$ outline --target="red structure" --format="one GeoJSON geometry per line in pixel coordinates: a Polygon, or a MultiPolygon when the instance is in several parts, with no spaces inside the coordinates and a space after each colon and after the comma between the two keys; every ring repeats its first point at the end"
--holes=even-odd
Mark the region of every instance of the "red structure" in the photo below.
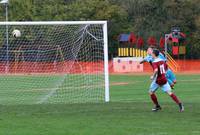
{"type": "Polygon", "coordinates": [[[131,45],[135,45],[137,42],[137,38],[135,34],[134,33],[130,33],[129,39],[129,43],[130,41],[131,45]]]}
{"type": "Polygon", "coordinates": [[[165,39],[162,37],[161,36],[159,43],[160,48],[164,49],[165,45],[165,39]]]}
{"type": "Polygon", "coordinates": [[[169,39],[172,43],[172,55],[177,56],[181,55],[185,55],[186,53],[185,41],[186,35],[182,32],[178,31],[174,31],[169,35],[169,39]]]}
{"type": "Polygon", "coordinates": [[[138,37],[137,44],[138,49],[139,48],[143,47],[144,43],[144,41],[142,37],[138,37]]]}
{"type": "Polygon", "coordinates": [[[157,42],[155,37],[152,36],[148,38],[147,43],[149,46],[156,46],[157,42]]]}

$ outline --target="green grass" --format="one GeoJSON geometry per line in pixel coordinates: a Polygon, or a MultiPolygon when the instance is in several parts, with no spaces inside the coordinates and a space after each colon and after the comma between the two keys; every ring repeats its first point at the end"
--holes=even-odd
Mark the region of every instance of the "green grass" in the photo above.
{"type": "Polygon", "coordinates": [[[66,103],[77,103],[90,102],[94,103],[95,102],[99,102],[104,103],[104,88],[103,75],[78,75],[73,75],[16,75],[0,76],[0,87],[1,85],[0,94],[0,104],[5,105],[30,104],[29,105],[41,103],[47,103],[45,104],[51,103],[55,104],[66,103]]]}
{"type": "MultiPolygon", "coordinates": [[[[152,103],[151,102],[148,95],[148,88],[150,83],[149,76],[116,75],[110,76],[111,84],[118,83],[129,83],[125,85],[113,85],[110,87],[111,95],[111,103],[81,104],[59,104],[23,105],[4,105],[0,106],[0,135],[199,135],[200,133],[200,94],[199,88],[200,86],[200,75],[181,75],[177,76],[178,82],[174,91],[180,99],[184,102],[185,108],[185,112],[179,114],[177,105],[167,95],[160,91],[158,91],[158,98],[163,108],[163,110],[159,112],[151,112],[152,103]]],[[[3,98],[9,98],[8,96],[3,98]]]]}

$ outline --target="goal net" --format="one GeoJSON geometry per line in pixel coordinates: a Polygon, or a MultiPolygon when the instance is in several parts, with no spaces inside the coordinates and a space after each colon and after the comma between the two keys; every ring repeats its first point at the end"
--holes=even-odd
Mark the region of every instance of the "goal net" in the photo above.
{"type": "Polygon", "coordinates": [[[0,94],[0,104],[46,104],[51,103],[55,104],[64,103],[81,103],[109,102],[108,63],[107,36],[107,21],[80,21],[64,22],[60,22],[0,22],[0,87],[1,85],[0,94]],[[15,30],[20,30],[21,35],[15,38],[12,33],[15,30]]]}

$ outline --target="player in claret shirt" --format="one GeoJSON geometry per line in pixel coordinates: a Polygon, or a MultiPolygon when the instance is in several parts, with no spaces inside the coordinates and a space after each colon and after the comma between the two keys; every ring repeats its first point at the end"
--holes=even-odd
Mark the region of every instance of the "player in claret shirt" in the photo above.
{"type": "Polygon", "coordinates": [[[175,94],[171,92],[171,88],[168,82],[165,74],[166,74],[166,70],[167,66],[165,61],[164,61],[158,57],[159,55],[159,50],[155,50],[157,49],[153,50],[152,56],[154,59],[153,63],[152,61],[153,72],[154,72],[152,76],[151,77],[152,82],[149,90],[150,96],[152,100],[155,105],[155,108],[152,109],[152,111],[156,111],[161,110],[161,106],[159,104],[155,93],[156,91],[159,87],[166,93],[178,104],[181,113],[182,112],[184,111],[184,108],[182,104],[175,94]]]}
{"type": "MultiPolygon", "coordinates": [[[[174,73],[168,68],[166,70],[166,77],[168,82],[172,89],[173,89],[175,84],[176,84],[176,78],[174,73]]],[[[147,52],[148,55],[139,63],[141,64],[145,62],[147,62],[151,64],[152,66],[152,63],[154,60],[152,56],[152,53],[154,49],[157,49],[153,46],[149,46],[151,47],[148,47],[147,52]]],[[[167,60],[165,56],[160,52],[158,58],[159,58],[166,62],[167,60]]]]}

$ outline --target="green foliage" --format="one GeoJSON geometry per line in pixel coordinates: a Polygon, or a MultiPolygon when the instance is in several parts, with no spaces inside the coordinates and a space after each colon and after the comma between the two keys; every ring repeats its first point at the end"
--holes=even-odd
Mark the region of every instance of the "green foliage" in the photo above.
{"type": "MultiPolygon", "coordinates": [[[[112,54],[116,51],[115,48],[118,43],[117,42],[116,37],[121,33],[126,33],[133,32],[142,37],[146,40],[150,36],[154,36],[158,39],[166,33],[169,33],[172,26],[176,25],[180,26],[183,31],[187,34],[188,44],[189,45],[188,49],[187,57],[196,58],[200,58],[200,51],[197,51],[199,47],[200,42],[198,37],[200,37],[200,5],[199,0],[132,0],[68,0],[10,0],[9,9],[9,21],[44,21],[61,20],[65,21],[82,20],[108,20],[109,24],[109,46],[110,54],[112,54]]],[[[0,9],[0,20],[3,21],[5,20],[4,13],[4,8],[1,4],[0,9]]]]}

